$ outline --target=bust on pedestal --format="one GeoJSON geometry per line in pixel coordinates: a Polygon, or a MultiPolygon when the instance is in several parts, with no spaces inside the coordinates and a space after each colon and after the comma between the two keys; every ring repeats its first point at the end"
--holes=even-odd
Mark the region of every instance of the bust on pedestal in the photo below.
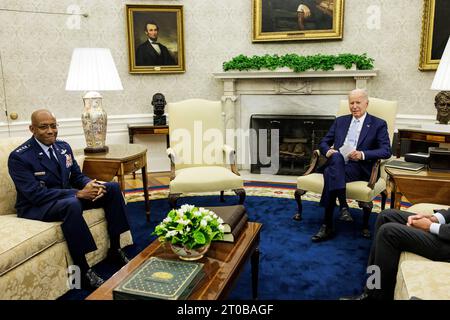
{"type": "Polygon", "coordinates": [[[154,115],[153,118],[153,125],[156,126],[162,125],[166,125],[166,117],[164,114],[164,110],[166,103],[165,96],[161,93],[157,93],[153,95],[152,102],[154,115]]]}

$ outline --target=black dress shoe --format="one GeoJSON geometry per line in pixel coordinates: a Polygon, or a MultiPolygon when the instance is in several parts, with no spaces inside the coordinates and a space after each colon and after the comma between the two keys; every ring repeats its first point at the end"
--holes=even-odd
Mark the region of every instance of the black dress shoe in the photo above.
{"type": "Polygon", "coordinates": [[[313,242],[317,242],[324,241],[330,239],[334,236],[334,233],[331,227],[324,225],[322,225],[320,229],[317,234],[316,234],[311,238],[313,242]]]}
{"type": "Polygon", "coordinates": [[[370,233],[369,229],[365,228],[362,231],[362,236],[365,238],[370,239],[371,237],[371,231],[370,233]]]}
{"type": "Polygon", "coordinates": [[[86,273],[83,278],[82,283],[83,287],[87,289],[96,289],[100,287],[105,281],[92,269],[88,269],[86,273]]]}
{"type": "Polygon", "coordinates": [[[119,248],[120,249],[115,249],[109,250],[108,257],[111,261],[119,264],[123,266],[130,262],[130,258],[127,255],[123,249],[119,248]]]}
{"type": "Polygon", "coordinates": [[[349,222],[353,222],[353,219],[348,209],[344,207],[340,212],[340,215],[339,220],[349,222]]]}
{"type": "Polygon", "coordinates": [[[352,296],[342,297],[338,299],[340,300],[369,300],[371,299],[369,295],[365,292],[364,292],[361,294],[356,296],[352,296]]]}

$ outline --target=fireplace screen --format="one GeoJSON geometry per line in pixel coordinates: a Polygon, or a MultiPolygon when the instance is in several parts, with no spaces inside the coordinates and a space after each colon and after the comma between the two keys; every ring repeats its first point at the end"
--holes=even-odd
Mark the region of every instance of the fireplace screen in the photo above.
{"type": "Polygon", "coordinates": [[[283,175],[302,175],[308,168],[313,150],[318,149],[318,145],[331,126],[335,118],[334,116],[292,115],[261,115],[257,114],[251,116],[250,127],[256,134],[256,138],[250,140],[251,156],[251,173],[264,173],[264,169],[271,167],[277,169],[272,173],[283,175]],[[272,155],[271,152],[278,152],[278,155],[272,155]],[[271,161],[268,164],[269,157],[271,161]]]}

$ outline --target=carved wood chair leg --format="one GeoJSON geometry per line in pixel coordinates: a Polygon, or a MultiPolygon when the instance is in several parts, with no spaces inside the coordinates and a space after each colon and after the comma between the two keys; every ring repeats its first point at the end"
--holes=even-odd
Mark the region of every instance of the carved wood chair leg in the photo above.
{"type": "Polygon", "coordinates": [[[174,209],[176,208],[176,203],[181,194],[180,193],[176,193],[174,194],[170,193],[168,197],[168,201],[171,208],[174,209]]]}
{"type": "Polygon", "coordinates": [[[296,203],[297,203],[298,211],[293,217],[293,219],[297,221],[301,221],[302,219],[302,207],[301,196],[305,194],[307,192],[305,191],[300,189],[296,189],[294,195],[296,203]]]}
{"type": "Polygon", "coordinates": [[[385,207],[387,199],[387,192],[386,190],[382,192],[381,195],[382,200],[381,203],[381,209],[384,210],[385,210],[385,207]]]}
{"type": "Polygon", "coordinates": [[[372,211],[373,206],[373,202],[366,202],[358,201],[359,207],[362,208],[363,212],[363,228],[362,233],[363,237],[368,238],[372,237],[371,236],[371,234],[369,230],[369,221],[370,215],[372,211]]]}
{"type": "Polygon", "coordinates": [[[239,198],[239,204],[243,204],[245,200],[246,194],[245,189],[241,188],[242,189],[235,189],[233,190],[235,193],[239,198]]]}
{"type": "Polygon", "coordinates": [[[220,191],[220,202],[225,202],[224,195],[224,191],[220,191]]]}

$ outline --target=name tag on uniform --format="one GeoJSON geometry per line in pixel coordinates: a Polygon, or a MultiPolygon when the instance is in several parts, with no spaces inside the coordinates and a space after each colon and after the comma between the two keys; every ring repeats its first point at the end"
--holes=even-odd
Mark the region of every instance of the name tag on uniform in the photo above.
{"type": "Polygon", "coordinates": [[[47,173],[45,171],[42,171],[38,172],[34,172],[34,176],[43,176],[47,173]]]}

